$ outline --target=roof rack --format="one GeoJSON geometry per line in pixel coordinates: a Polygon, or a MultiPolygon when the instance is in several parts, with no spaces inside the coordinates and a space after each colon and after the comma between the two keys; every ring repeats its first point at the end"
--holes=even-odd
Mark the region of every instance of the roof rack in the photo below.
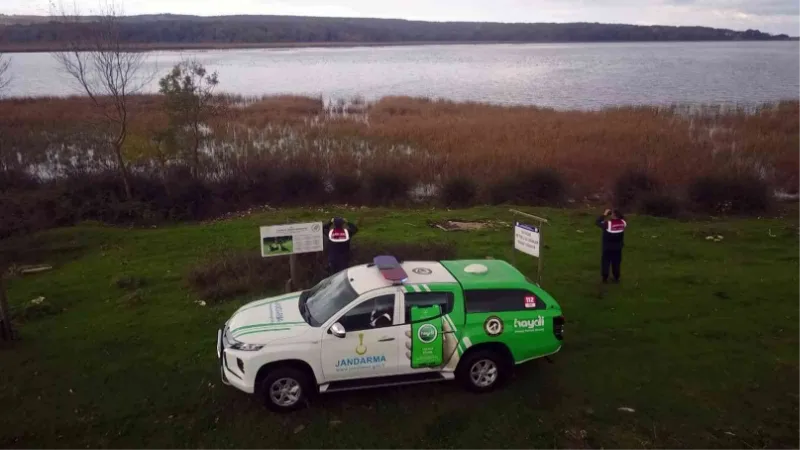
{"type": "Polygon", "coordinates": [[[373,260],[373,266],[376,266],[382,275],[386,280],[391,281],[393,285],[396,285],[404,283],[408,277],[400,262],[393,256],[387,255],[382,255],[380,256],[376,256],[373,260]]]}

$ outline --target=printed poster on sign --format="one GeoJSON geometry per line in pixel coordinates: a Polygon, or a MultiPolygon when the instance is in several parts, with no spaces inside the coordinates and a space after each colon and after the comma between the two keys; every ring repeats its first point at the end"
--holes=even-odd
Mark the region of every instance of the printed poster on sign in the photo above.
{"type": "Polygon", "coordinates": [[[515,223],[515,234],[514,245],[517,250],[535,257],[539,257],[540,239],[540,234],[539,229],[540,228],[518,222],[515,223]]]}
{"type": "Polygon", "coordinates": [[[323,245],[322,222],[316,222],[314,223],[307,223],[266,226],[260,227],[260,244],[262,257],[268,257],[295,254],[318,252],[323,251],[323,245]]]}

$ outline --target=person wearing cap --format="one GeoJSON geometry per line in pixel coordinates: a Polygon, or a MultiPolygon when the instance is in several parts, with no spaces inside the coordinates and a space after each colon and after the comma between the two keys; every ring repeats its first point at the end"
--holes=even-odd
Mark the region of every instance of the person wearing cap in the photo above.
{"type": "Polygon", "coordinates": [[[602,247],[601,270],[602,282],[607,284],[609,275],[609,266],[614,278],[614,283],[620,283],[622,252],[624,245],[624,234],[627,224],[622,215],[617,209],[606,209],[601,217],[597,218],[596,223],[602,230],[602,247]]]}
{"type": "Polygon", "coordinates": [[[335,274],[349,267],[351,253],[350,246],[351,238],[359,231],[356,225],[348,222],[346,218],[336,217],[323,226],[323,231],[328,249],[328,266],[329,274],[335,274]]]}

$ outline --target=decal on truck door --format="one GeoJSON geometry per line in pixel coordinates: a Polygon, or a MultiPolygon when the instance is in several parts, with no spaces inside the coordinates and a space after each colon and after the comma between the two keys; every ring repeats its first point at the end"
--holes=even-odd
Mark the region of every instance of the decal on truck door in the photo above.
{"type": "Polygon", "coordinates": [[[441,365],[443,352],[441,326],[442,326],[441,309],[439,305],[434,305],[426,307],[413,306],[411,309],[411,319],[412,323],[411,336],[411,364],[412,368],[430,367],[441,365]]]}

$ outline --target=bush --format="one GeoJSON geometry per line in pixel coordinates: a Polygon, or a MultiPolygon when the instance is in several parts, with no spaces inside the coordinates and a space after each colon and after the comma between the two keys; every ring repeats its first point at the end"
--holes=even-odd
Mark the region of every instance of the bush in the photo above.
{"type": "Polygon", "coordinates": [[[554,205],[558,204],[562,201],[566,191],[564,182],[562,177],[556,170],[547,168],[533,170],[529,172],[524,172],[517,176],[517,182],[518,190],[515,199],[520,202],[533,205],[554,205]]]}
{"type": "Polygon", "coordinates": [[[251,204],[249,192],[250,188],[247,180],[241,177],[233,176],[209,184],[210,194],[213,201],[213,213],[218,214],[245,208],[251,204]]]}
{"type": "Polygon", "coordinates": [[[119,210],[111,205],[118,205],[125,201],[125,192],[124,185],[117,171],[106,171],[101,173],[91,174],[76,174],[64,180],[59,184],[64,187],[61,199],[62,206],[72,214],[74,220],[85,220],[89,219],[113,223],[119,223],[119,210]]]}
{"type": "Polygon", "coordinates": [[[0,172],[0,192],[28,190],[36,189],[39,185],[39,180],[26,172],[19,170],[5,170],[0,172]]]}
{"type": "Polygon", "coordinates": [[[23,322],[27,322],[33,320],[53,315],[59,314],[62,310],[56,307],[42,297],[40,297],[24,304],[16,309],[12,313],[12,320],[23,322]]]}
{"type": "Polygon", "coordinates": [[[342,202],[353,203],[357,200],[361,189],[361,181],[358,176],[351,174],[336,174],[333,178],[333,194],[335,199],[342,202]]]}
{"type": "Polygon", "coordinates": [[[639,201],[639,208],[642,213],[653,216],[662,217],[676,217],[680,210],[680,206],[677,200],[668,195],[660,193],[651,193],[646,195],[639,201]]]}
{"type": "Polygon", "coordinates": [[[242,252],[226,254],[213,258],[210,263],[199,265],[190,269],[186,278],[188,285],[203,299],[213,303],[219,303],[241,295],[253,293],[264,293],[270,290],[282,287],[289,276],[288,264],[286,260],[280,261],[276,258],[262,258],[259,252],[242,252]]]}
{"type": "Polygon", "coordinates": [[[323,181],[320,175],[312,169],[308,168],[293,168],[279,174],[278,180],[277,191],[279,196],[278,201],[283,204],[313,204],[323,202],[325,197],[325,189],[323,181]]]}
{"type": "Polygon", "coordinates": [[[712,175],[699,178],[691,183],[688,190],[688,196],[695,209],[709,213],[749,213],[765,211],[769,207],[770,199],[770,192],[769,185],[763,180],[756,176],[750,175],[712,175]]]}
{"type": "Polygon", "coordinates": [[[622,208],[626,208],[636,204],[646,195],[656,192],[658,188],[658,183],[646,173],[637,171],[630,170],[622,174],[616,181],[614,187],[614,197],[616,205],[622,208]]]}
{"type": "Polygon", "coordinates": [[[58,226],[65,226],[73,224],[75,219],[73,212],[64,206],[61,198],[62,190],[51,188],[43,188],[33,191],[0,193],[0,238],[8,237],[12,235],[26,233],[58,226]]]}
{"type": "Polygon", "coordinates": [[[273,194],[275,191],[277,178],[272,168],[265,164],[254,167],[247,174],[248,181],[247,190],[238,194],[243,194],[247,199],[247,204],[256,204],[261,205],[273,201],[275,197],[273,194]]]}
{"type": "Polygon", "coordinates": [[[375,204],[382,205],[402,203],[408,200],[411,183],[409,179],[405,177],[401,171],[377,171],[370,177],[369,188],[369,192],[370,200],[375,204]]]}
{"type": "Polygon", "coordinates": [[[489,189],[489,199],[491,204],[514,203],[521,203],[531,205],[557,205],[562,202],[566,193],[566,186],[560,173],[551,168],[543,168],[521,172],[510,178],[501,180],[491,185],[489,189]]]}
{"type": "Polygon", "coordinates": [[[474,201],[477,190],[477,185],[473,179],[465,177],[457,177],[449,180],[444,183],[441,192],[441,199],[444,204],[448,206],[469,206],[474,201]]]}
{"type": "Polygon", "coordinates": [[[505,179],[490,185],[488,191],[489,197],[489,201],[492,205],[496,205],[511,202],[515,199],[518,191],[518,186],[513,180],[505,179]]]}

